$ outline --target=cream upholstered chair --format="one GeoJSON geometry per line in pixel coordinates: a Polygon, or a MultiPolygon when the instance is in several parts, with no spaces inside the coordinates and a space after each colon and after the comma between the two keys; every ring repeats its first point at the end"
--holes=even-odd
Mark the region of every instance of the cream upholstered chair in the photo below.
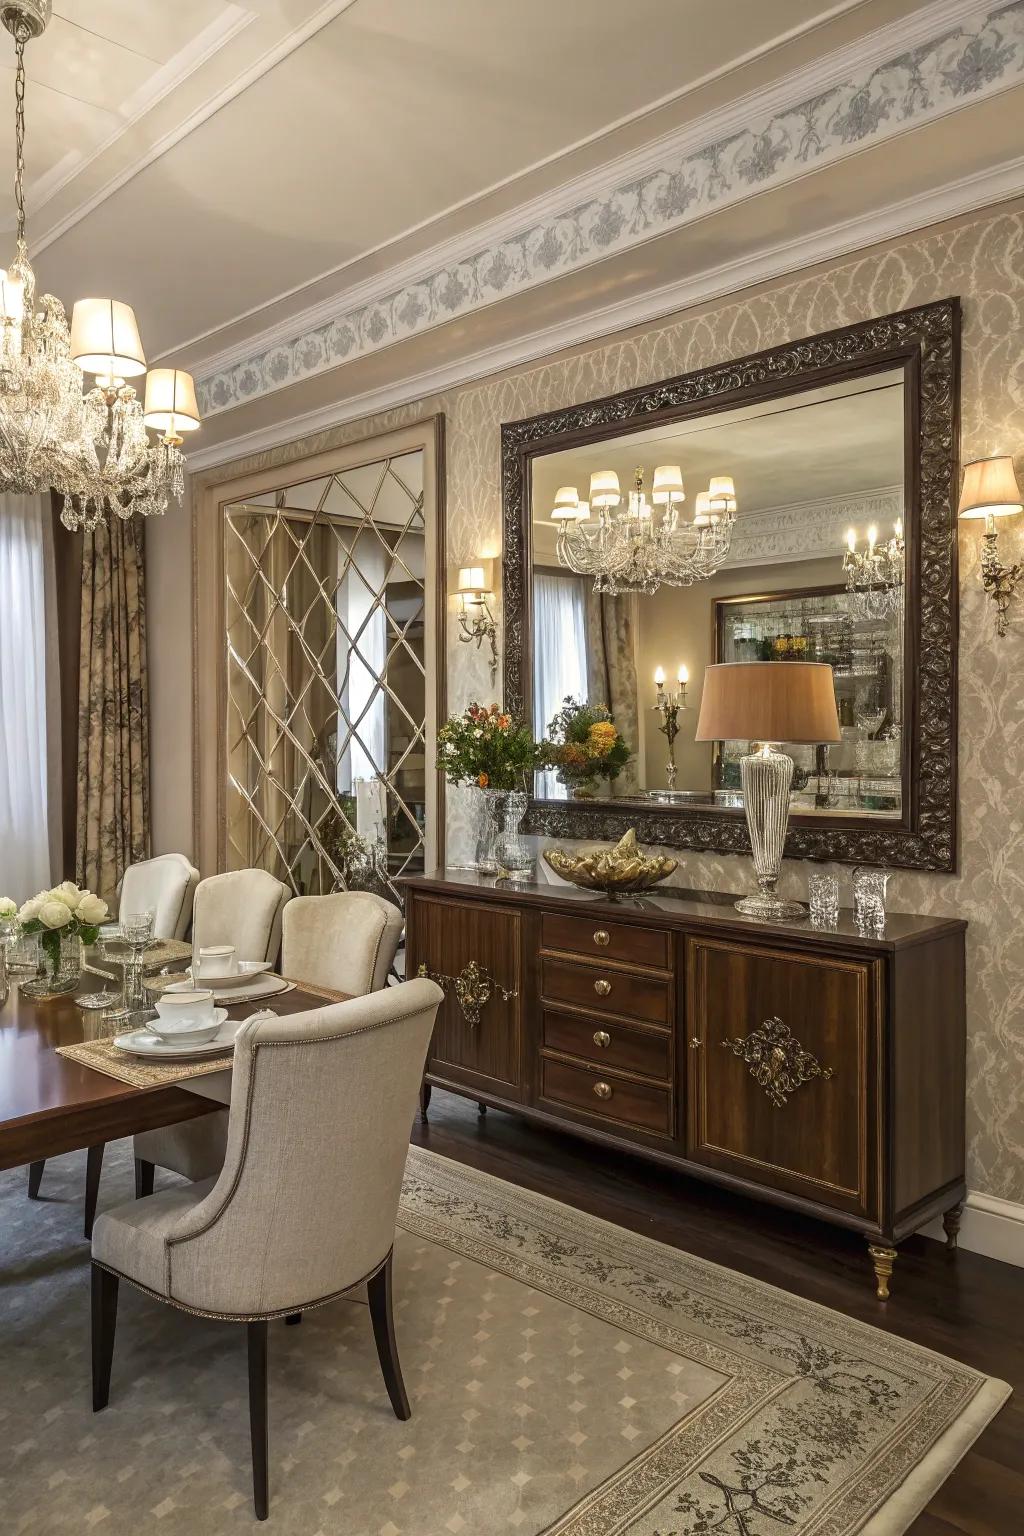
{"type": "MultiPolygon", "coordinates": [[[[282,921],[282,973],[287,977],[358,997],[383,988],[396,953],[404,921],[400,910],[373,893],[347,892],[329,895],[293,898],[284,907],[282,921]]],[[[134,1142],[137,1196],[152,1193],[156,1165],[197,1181],[215,1175],[222,1166],[228,1134],[228,1118],[225,1112],[215,1112],[198,1119],[136,1135],[134,1142]]],[[[200,923],[197,898],[196,931],[200,923]]]]}
{"type": "Polygon", "coordinates": [[[268,1320],[296,1316],[366,1283],[374,1335],[389,1397],[399,1419],[411,1415],[395,1344],[391,1297],[391,1258],[397,1208],[418,1089],[441,992],[435,983],[419,978],[366,997],[282,1018],[247,1021],[236,1036],[227,1153],[220,1177],[191,1186],[178,1186],[99,1215],[92,1244],[92,1344],[94,1412],[108,1403],[119,1279],[125,1279],[156,1298],[195,1315],[247,1323],[254,1503],[258,1519],[268,1512],[268,1320]]]}
{"type": "Polygon", "coordinates": [[[193,900],[199,879],[199,871],[182,854],[170,853],[128,866],[123,877],[119,894],[119,913],[130,914],[152,910],[154,914],[154,938],[184,940],[192,921],[193,900]]]}
{"type": "Polygon", "coordinates": [[[244,869],[207,877],[199,882],[195,893],[193,913],[193,948],[225,944],[234,945],[239,959],[277,961],[281,937],[282,914],[291,896],[291,889],[264,870],[244,869]]]}

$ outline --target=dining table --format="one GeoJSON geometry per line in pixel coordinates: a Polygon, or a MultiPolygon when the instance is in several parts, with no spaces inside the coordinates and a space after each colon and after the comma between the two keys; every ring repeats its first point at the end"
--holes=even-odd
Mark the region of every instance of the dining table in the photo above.
{"type": "MultiPolygon", "coordinates": [[[[63,1153],[90,1148],[136,1133],[195,1118],[222,1108],[230,1096],[230,1056],[225,1056],[221,1070],[183,1082],[167,1082],[136,1086],[58,1052],[58,1047],[82,1044],[102,1034],[101,1015],[79,1007],[74,994],[37,1000],[23,993],[12,975],[8,996],[0,1008],[0,1170],[37,1163],[63,1153]]],[[[344,996],[299,983],[262,1003],[247,1001],[228,1007],[228,1017],[240,1022],[259,1009],[270,1008],[279,1016],[322,1007],[327,1001],[344,1001],[344,996]]],[[[85,977],[80,991],[92,990],[96,982],[85,977]]]]}

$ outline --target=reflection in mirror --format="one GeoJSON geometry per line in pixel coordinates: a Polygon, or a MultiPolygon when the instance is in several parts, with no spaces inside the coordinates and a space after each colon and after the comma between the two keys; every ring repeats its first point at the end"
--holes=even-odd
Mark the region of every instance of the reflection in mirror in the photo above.
{"type": "MultiPolygon", "coordinates": [[[[536,732],[545,731],[568,697],[606,705],[633,752],[628,765],[598,793],[614,800],[734,811],[740,807],[739,762],[749,743],[694,741],[705,665],[715,661],[826,661],[832,666],[843,741],[837,746],[794,746],[793,814],[900,820],[906,794],[904,517],[905,433],[903,370],[892,369],[537,457],[532,464],[533,716],[536,732]]],[[[538,774],[537,797],[557,800],[571,793],[553,771],[538,774]]]]}

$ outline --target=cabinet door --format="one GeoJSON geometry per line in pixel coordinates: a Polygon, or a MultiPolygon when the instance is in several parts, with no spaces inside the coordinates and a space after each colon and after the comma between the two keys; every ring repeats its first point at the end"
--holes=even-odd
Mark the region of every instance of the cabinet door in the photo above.
{"type": "Polygon", "coordinates": [[[877,1216],[878,994],[881,962],[805,957],[732,943],[691,938],[687,941],[688,1057],[687,1153],[695,1161],[759,1184],[858,1215],[877,1216]]]}
{"type": "Polygon", "coordinates": [[[440,1007],[428,1061],[430,1074],[518,1100],[522,1097],[520,968],[521,916],[516,910],[482,903],[460,903],[417,893],[411,905],[410,976],[424,966],[429,974],[440,980],[446,994],[440,1007]],[[492,984],[487,1002],[459,1001],[455,984],[474,964],[492,984]]]}

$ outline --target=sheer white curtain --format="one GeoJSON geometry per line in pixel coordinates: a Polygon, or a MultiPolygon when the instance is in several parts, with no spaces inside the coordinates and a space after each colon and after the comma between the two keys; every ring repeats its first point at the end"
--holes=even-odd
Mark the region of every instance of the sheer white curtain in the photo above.
{"type": "MultiPolygon", "coordinates": [[[[540,737],[568,695],[584,702],[588,696],[585,597],[582,578],[547,575],[537,572],[534,577],[533,592],[534,624],[534,731],[540,737]]],[[[567,798],[567,789],[558,783],[555,770],[537,774],[537,795],[543,798],[567,798]]]]}
{"type": "Polygon", "coordinates": [[[49,747],[47,717],[47,587],[52,577],[47,567],[49,503],[41,497],[2,495],[0,499],[0,894],[22,901],[52,883],[48,815],[49,747]]]}
{"type": "MultiPolygon", "coordinates": [[[[359,534],[350,549],[352,561],[339,589],[337,601],[340,620],[352,644],[339,628],[337,666],[342,707],[352,725],[353,737],[339,759],[338,787],[351,794],[355,780],[370,779],[386,770],[386,696],[379,682],[385,671],[386,643],[386,618],[382,607],[374,601],[383,591],[392,561],[380,538],[372,531],[359,534]]],[[[347,725],[339,713],[338,728],[339,744],[347,737],[347,725]]],[[[339,563],[344,564],[344,555],[339,548],[339,563]]]]}

